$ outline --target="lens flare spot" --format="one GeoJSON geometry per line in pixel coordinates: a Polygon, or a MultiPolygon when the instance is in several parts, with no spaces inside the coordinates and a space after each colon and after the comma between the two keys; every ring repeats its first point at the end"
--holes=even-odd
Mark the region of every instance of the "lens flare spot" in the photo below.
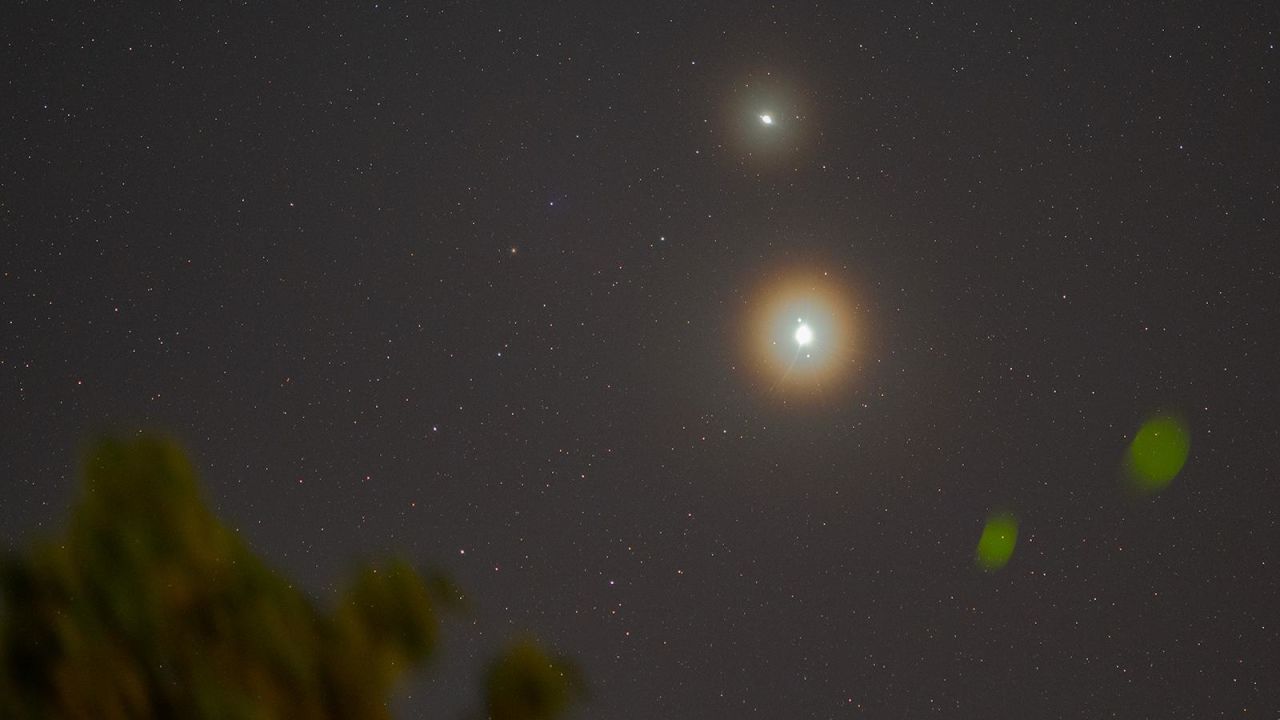
{"type": "Polygon", "coordinates": [[[978,543],[975,555],[976,564],[984,571],[993,572],[1002,568],[1008,563],[1015,549],[1018,532],[1018,522],[1015,516],[1007,512],[997,512],[989,516],[978,543]]]}
{"type": "Polygon", "coordinates": [[[1148,494],[1161,491],[1179,474],[1188,459],[1190,446],[1190,435],[1185,422],[1172,415],[1157,415],[1144,422],[1128,447],[1125,457],[1125,466],[1130,482],[1140,492],[1148,494]]]}

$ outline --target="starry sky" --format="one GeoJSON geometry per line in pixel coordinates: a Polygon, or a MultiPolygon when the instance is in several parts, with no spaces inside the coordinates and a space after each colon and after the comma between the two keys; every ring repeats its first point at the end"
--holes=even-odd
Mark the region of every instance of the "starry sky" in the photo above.
{"type": "Polygon", "coordinates": [[[481,662],[503,639],[528,628],[582,664],[594,691],[583,718],[1077,717],[1269,717],[1276,712],[1280,597],[1276,405],[1280,14],[1266,3],[1192,4],[676,3],[435,3],[188,4],[145,12],[119,5],[11,4],[0,26],[0,540],[10,549],[59,526],[75,489],[78,449],[97,432],[168,431],[188,447],[218,511],[273,563],[322,599],[359,559],[394,553],[449,570],[477,601],[474,616],[454,623],[431,679],[412,682],[395,702],[402,717],[457,716],[481,662]],[[848,343],[818,384],[771,383],[754,317],[774,285],[797,273],[836,288],[848,343]],[[1184,469],[1162,492],[1136,498],[1120,480],[1125,449],[1146,418],[1163,411],[1185,418],[1192,446],[1184,469]],[[991,512],[1010,512],[1021,524],[1013,558],[994,573],[975,567],[975,547],[991,512]]]}

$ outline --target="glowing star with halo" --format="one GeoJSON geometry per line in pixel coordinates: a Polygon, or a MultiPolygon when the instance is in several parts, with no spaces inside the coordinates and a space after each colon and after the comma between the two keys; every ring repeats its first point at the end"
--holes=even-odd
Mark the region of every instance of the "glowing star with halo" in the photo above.
{"type": "Polygon", "coordinates": [[[808,325],[803,323],[803,319],[798,319],[799,325],[795,331],[794,338],[799,347],[804,347],[810,345],[813,341],[814,337],[812,329],[808,325]]]}
{"type": "Polygon", "coordinates": [[[774,124],[774,118],[769,114],[762,114],[758,116],[760,120],[763,125],[769,126],[774,124]]]}
{"type": "Polygon", "coordinates": [[[853,379],[854,364],[860,354],[854,301],[846,285],[830,276],[829,271],[814,271],[804,268],[794,271],[774,272],[749,296],[753,298],[744,308],[743,341],[751,359],[750,367],[757,375],[761,388],[771,395],[776,392],[796,398],[807,396],[829,398],[832,392],[853,379]]]}

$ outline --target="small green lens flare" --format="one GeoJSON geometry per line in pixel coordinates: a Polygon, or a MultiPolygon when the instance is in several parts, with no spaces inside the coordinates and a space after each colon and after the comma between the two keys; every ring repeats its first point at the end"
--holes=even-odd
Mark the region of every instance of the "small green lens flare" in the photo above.
{"type": "Polygon", "coordinates": [[[1128,447],[1125,457],[1125,467],[1130,480],[1139,491],[1150,494],[1163,490],[1181,471],[1189,457],[1190,437],[1186,424],[1178,418],[1170,415],[1158,415],[1147,420],[1140,428],[1128,447]]]}
{"type": "Polygon", "coordinates": [[[1018,532],[1018,521],[1011,513],[999,512],[989,516],[977,546],[975,559],[978,566],[985,571],[994,572],[1004,567],[1011,558],[1016,544],[1018,532]]]}

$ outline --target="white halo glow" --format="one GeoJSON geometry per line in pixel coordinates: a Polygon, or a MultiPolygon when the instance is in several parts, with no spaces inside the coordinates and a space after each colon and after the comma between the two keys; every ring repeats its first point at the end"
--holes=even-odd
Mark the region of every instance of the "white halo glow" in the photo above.
{"type": "Polygon", "coordinates": [[[797,344],[801,347],[809,345],[814,340],[814,334],[811,328],[805,324],[801,324],[796,330],[794,334],[794,338],[797,344]]]}
{"type": "Polygon", "coordinates": [[[761,114],[759,117],[760,121],[765,125],[771,125],[775,122],[772,116],[768,114],[761,114]]]}

